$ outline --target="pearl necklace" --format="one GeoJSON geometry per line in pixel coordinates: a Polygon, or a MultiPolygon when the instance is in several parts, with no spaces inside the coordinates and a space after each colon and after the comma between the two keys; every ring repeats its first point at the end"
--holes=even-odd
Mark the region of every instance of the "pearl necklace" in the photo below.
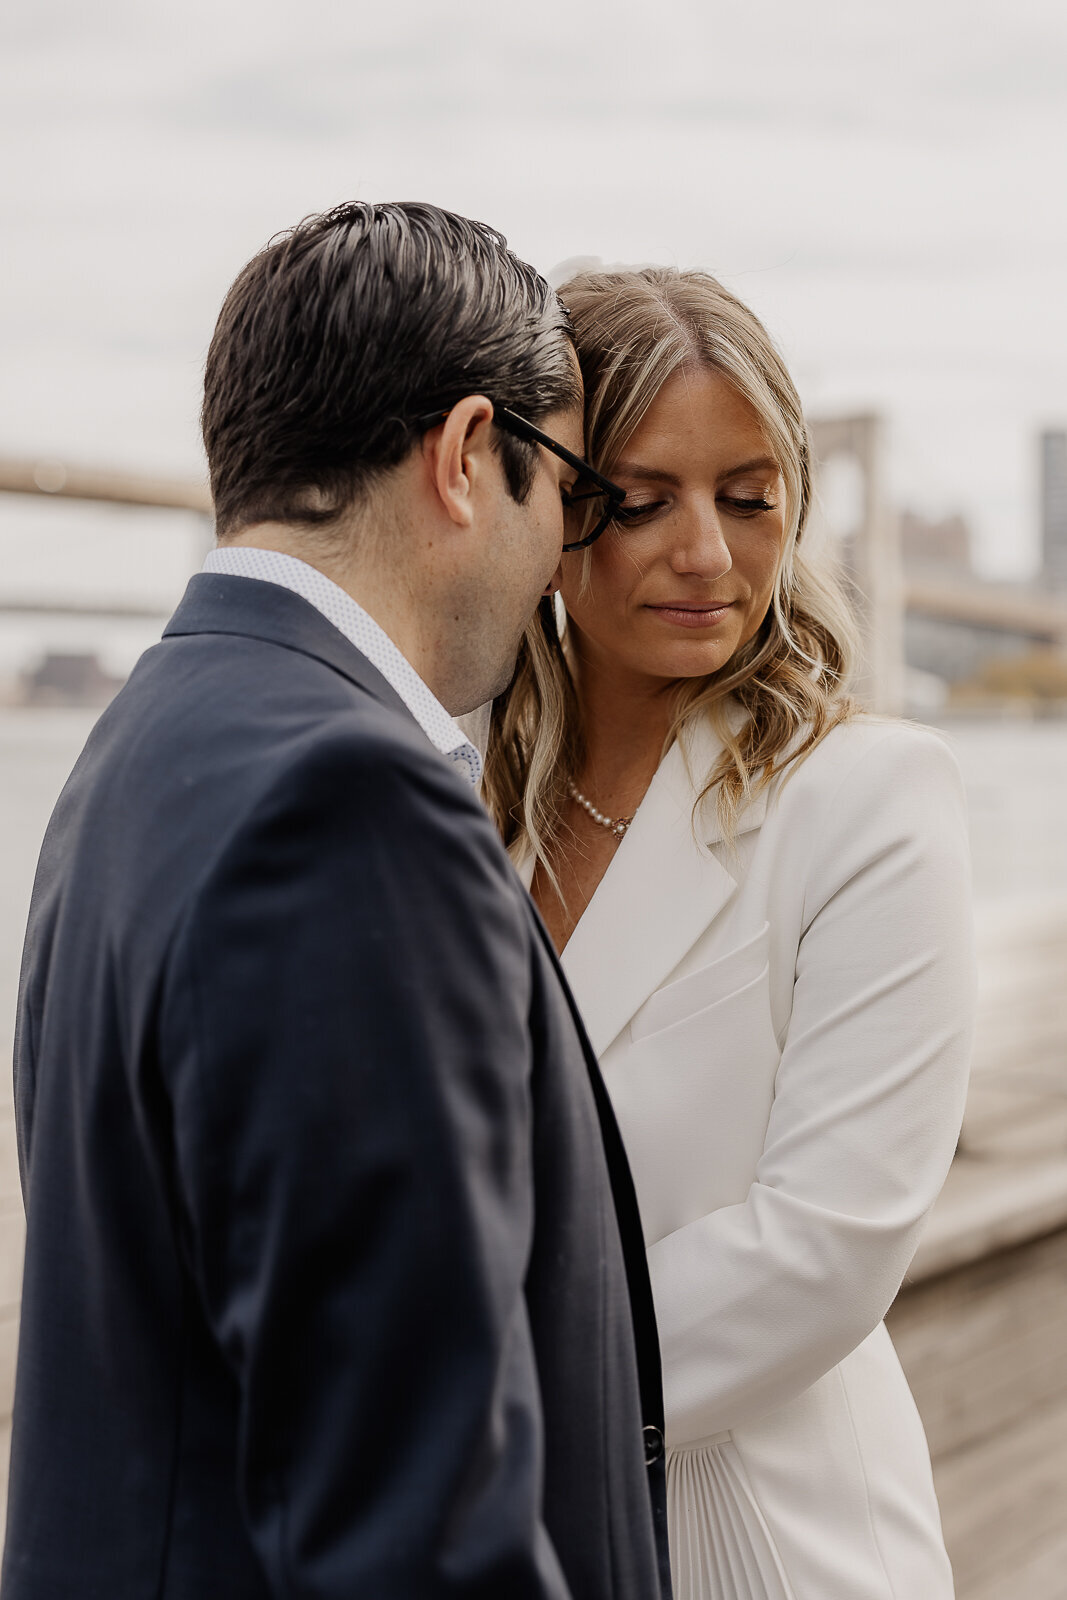
{"type": "Polygon", "coordinates": [[[599,811],[578,789],[572,781],[568,781],[568,790],[570,797],[584,809],[596,823],[608,829],[617,839],[621,839],[633,822],[635,816],[615,818],[608,817],[599,811]]]}

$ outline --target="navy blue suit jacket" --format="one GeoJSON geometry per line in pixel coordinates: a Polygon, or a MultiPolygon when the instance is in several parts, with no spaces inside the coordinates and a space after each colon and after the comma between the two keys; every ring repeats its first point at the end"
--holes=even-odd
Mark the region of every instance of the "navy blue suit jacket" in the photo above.
{"type": "Polygon", "coordinates": [[[542,926],[470,786],[432,747],[384,678],[303,598],[253,579],[198,575],[165,633],[100,720],[56,808],[43,848],[28,926],[16,1036],[16,1107],[28,1230],[2,1600],[431,1600],[447,1596],[508,1600],[659,1600],[666,1565],[662,1460],[647,1470],[641,1428],[662,1426],[657,1344],[633,1190],[603,1087],[542,926]]]}

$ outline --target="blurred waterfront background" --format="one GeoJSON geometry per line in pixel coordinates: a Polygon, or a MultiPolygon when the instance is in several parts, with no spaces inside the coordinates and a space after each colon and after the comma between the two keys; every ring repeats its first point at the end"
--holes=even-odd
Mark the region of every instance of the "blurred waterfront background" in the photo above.
{"type": "MultiPolygon", "coordinates": [[[[900,0],[892,9],[827,0],[699,0],[550,0],[514,11],[479,0],[396,0],[388,7],[237,0],[8,0],[0,17],[0,785],[0,1038],[10,1039],[24,915],[43,826],[94,717],[159,630],[212,539],[196,423],[200,370],[218,306],[234,272],[274,231],[345,198],[426,198],[495,223],[543,271],[573,256],[705,266],[762,314],[796,375],[815,428],[820,506],[808,537],[833,543],[851,574],[867,637],[863,690],[871,704],[940,725],[959,756],[971,801],[982,1002],[971,1097],[959,1157],[890,1324],[928,1426],[960,1600],[1067,1600],[1067,1002],[1067,170],[1067,12],[1046,0],[900,0]]],[[[0,1463],[13,1374],[22,1228],[11,1113],[0,1110],[0,1463]]]]}

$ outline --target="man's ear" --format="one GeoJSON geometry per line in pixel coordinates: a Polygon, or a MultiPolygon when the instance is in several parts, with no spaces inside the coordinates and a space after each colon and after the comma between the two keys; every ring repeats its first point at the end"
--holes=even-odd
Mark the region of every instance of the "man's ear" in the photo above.
{"type": "Polygon", "coordinates": [[[453,406],[441,425],[431,430],[424,438],[422,447],[432,484],[448,518],[459,527],[468,528],[473,520],[472,492],[482,476],[491,467],[493,405],[485,396],[475,395],[466,397],[453,406]]]}

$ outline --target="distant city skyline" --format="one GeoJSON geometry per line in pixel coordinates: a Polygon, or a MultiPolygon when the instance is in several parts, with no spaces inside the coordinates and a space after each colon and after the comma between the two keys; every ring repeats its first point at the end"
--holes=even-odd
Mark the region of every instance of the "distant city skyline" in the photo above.
{"type": "MultiPolygon", "coordinates": [[[[398,0],[387,8],[191,0],[175,9],[128,0],[9,0],[0,19],[0,222],[0,450],[145,470],[202,473],[196,422],[201,365],[219,302],[232,276],[266,237],[310,211],[349,197],[426,197],[493,222],[543,271],[573,254],[705,266],[752,303],[784,350],[812,414],[873,407],[888,417],[891,497],[925,518],[966,517],[980,571],[1014,577],[1035,571],[1040,558],[1039,431],[1067,426],[1067,213],[1062,203],[1067,147],[1067,12],[1046,0],[901,0],[892,10],[816,0],[804,7],[665,0],[653,9],[630,0],[511,9],[465,0],[444,11],[427,0],[398,0]]],[[[148,535],[144,520],[46,516],[0,496],[0,552],[7,589],[35,590],[55,576],[89,588],[109,571],[123,593],[169,592],[195,545],[181,532],[148,535]]]]}

